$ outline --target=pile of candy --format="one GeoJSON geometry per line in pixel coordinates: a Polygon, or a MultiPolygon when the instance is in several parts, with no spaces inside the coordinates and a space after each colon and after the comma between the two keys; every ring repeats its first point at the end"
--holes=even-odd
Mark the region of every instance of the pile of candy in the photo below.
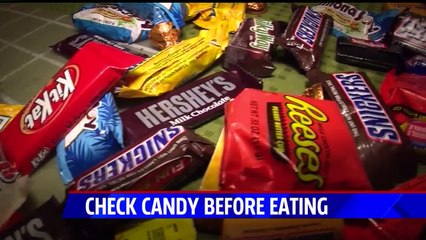
{"type": "Polygon", "coordinates": [[[72,16],[73,22],[80,32],[52,45],[51,49],[70,59],[26,106],[0,105],[0,239],[137,239],[141,236],[150,236],[160,228],[169,239],[196,239],[196,230],[220,235],[225,239],[270,239],[280,237],[309,237],[313,239],[420,239],[426,225],[426,220],[318,220],[314,219],[282,220],[231,219],[221,220],[168,220],[156,219],[140,223],[125,221],[65,221],[61,219],[61,205],[54,197],[28,216],[19,209],[27,198],[28,178],[55,152],[59,173],[67,190],[178,190],[195,179],[203,178],[200,190],[254,191],[331,190],[426,190],[425,176],[417,176],[418,163],[426,164],[426,17],[424,4],[385,4],[382,13],[366,11],[346,3],[323,3],[313,6],[292,5],[292,16],[286,21],[262,19],[260,15],[248,18],[246,14],[259,14],[268,10],[266,3],[113,3],[107,4],[87,4],[72,16]],[[308,81],[307,91],[297,94],[263,91],[263,80],[274,75],[275,61],[293,64],[308,81]],[[325,41],[332,36],[337,37],[336,62],[386,72],[385,78],[377,91],[364,72],[322,72],[319,68],[325,49],[325,41]],[[195,133],[194,129],[223,115],[225,122],[220,138],[216,144],[195,133]],[[144,55],[130,45],[147,39],[160,51],[152,56],[144,55]],[[181,30],[188,23],[200,28],[199,35],[181,40],[181,30]],[[118,111],[116,99],[138,99],[138,104],[118,111]],[[217,62],[223,66],[223,70],[207,75],[206,71],[217,62]],[[276,59],[275,52],[284,51],[290,59],[276,59]],[[171,223],[178,227],[178,232],[167,232],[171,223]],[[26,144],[20,148],[15,147],[17,142],[26,144]],[[254,230],[262,230],[259,236],[254,230]]]}

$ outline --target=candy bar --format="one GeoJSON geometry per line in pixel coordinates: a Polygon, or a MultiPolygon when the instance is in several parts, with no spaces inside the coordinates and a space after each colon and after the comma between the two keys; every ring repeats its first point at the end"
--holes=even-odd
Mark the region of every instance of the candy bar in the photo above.
{"type": "Polygon", "coordinates": [[[325,41],[332,28],[333,22],[332,18],[328,16],[314,11],[308,6],[301,7],[299,6],[294,9],[290,20],[284,34],[280,37],[276,38],[276,42],[284,48],[291,52],[296,59],[301,70],[305,72],[311,69],[318,68],[325,48],[325,41]]]}
{"type": "Polygon", "coordinates": [[[410,49],[422,55],[426,55],[426,17],[418,17],[409,15],[407,16],[400,16],[395,24],[393,32],[391,33],[392,37],[391,38],[393,43],[401,45],[402,47],[410,49]]]}
{"type": "Polygon", "coordinates": [[[336,103],[329,101],[269,92],[252,89],[245,89],[236,99],[225,106],[225,141],[221,166],[221,180],[220,184],[222,190],[254,191],[323,190],[365,190],[371,188],[359,158],[351,133],[344,120],[336,103]]]}
{"type": "Polygon", "coordinates": [[[151,20],[146,18],[140,18],[125,10],[113,4],[85,4],[79,12],[75,13],[72,17],[74,25],[81,31],[102,36],[108,39],[118,41],[130,43],[148,39],[149,32],[152,28],[154,26],[151,20]]]}
{"type": "Polygon", "coordinates": [[[337,39],[336,52],[336,61],[342,63],[365,68],[386,72],[393,68],[401,68],[403,60],[400,47],[393,45],[391,48],[384,43],[352,38],[340,37],[337,39]]]}
{"type": "Polygon", "coordinates": [[[37,93],[35,97],[18,113],[0,134],[0,140],[6,159],[12,163],[23,174],[29,174],[35,170],[57,144],[83,117],[102,97],[108,91],[122,78],[129,68],[141,62],[143,58],[125,52],[113,47],[91,41],[79,51],[55,74],[47,85],[37,93]],[[26,143],[18,148],[16,144],[26,143]]]}
{"type": "Polygon", "coordinates": [[[11,227],[6,231],[0,234],[0,239],[6,239],[4,240],[15,239],[25,240],[40,239],[59,239],[66,240],[81,239],[76,237],[71,229],[62,219],[62,215],[60,205],[57,200],[53,197],[52,197],[38,208],[26,218],[11,227]]]}
{"type": "Polygon", "coordinates": [[[224,104],[230,101],[234,98],[245,88],[251,88],[262,89],[262,81],[241,70],[235,69],[229,72],[219,72],[191,82],[184,85],[171,92],[165,94],[159,97],[145,100],[141,105],[130,108],[120,113],[123,122],[125,139],[126,145],[133,143],[148,134],[169,126],[181,125],[190,128],[194,128],[223,114],[223,110],[224,104]]]}
{"type": "Polygon", "coordinates": [[[337,37],[343,36],[372,41],[382,41],[386,35],[390,30],[395,19],[402,10],[397,9],[393,9],[378,13],[369,12],[365,10],[359,9],[352,5],[345,3],[339,3],[327,2],[311,7],[314,11],[331,16],[334,20],[332,34],[337,37]]]}
{"type": "Polygon", "coordinates": [[[24,106],[22,105],[14,105],[4,104],[0,104],[0,130],[1,132],[12,119],[13,117],[19,113],[24,106]]]}
{"type": "Polygon", "coordinates": [[[156,133],[143,137],[138,142],[127,147],[113,156],[100,163],[75,180],[73,184],[67,189],[72,190],[114,190],[123,189],[144,190],[174,190],[202,175],[207,167],[209,161],[214,150],[214,146],[207,140],[191,132],[180,126],[175,126],[162,129],[156,133]]]}
{"type": "Polygon", "coordinates": [[[328,99],[335,101],[338,105],[347,125],[351,132],[352,137],[357,147],[357,152],[372,185],[374,189],[389,189],[395,186],[395,184],[405,181],[415,176],[417,163],[411,156],[411,151],[408,140],[396,123],[391,117],[389,111],[378,93],[365,74],[356,72],[349,72],[328,74],[324,73],[319,70],[312,70],[307,75],[310,82],[314,84],[320,83],[328,99]]]}
{"type": "Polygon", "coordinates": [[[123,148],[123,127],[112,93],[107,93],[86,115],[66,136],[57,146],[57,164],[59,168],[60,175],[64,184],[68,185],[75,177],[80,175],[93,166],[114,154],[123,148]]]}
{"type": "Polygon", "coordinates": [[[70,58],[79,50],[89,42],[98,42],[106,44],[117,48],[130,53],[141,56],[146,58],[150,56],[140,51],[139,51],[126,47],[115,42],[109,40],[100,36],[86,33],[77,33],[62,40],[51,46],[54,51],[66,57],[70,58]]]}
{"type": "Polygon", "coordinates": [[[270,77],[276,68],[272,62],[271,54],[275,38],[275,37],[279,36],[285,31],[286,23],[281,21],[271,21],[258,18],[247,18],[241,25],[229,45],[226,49],[224,54],[223,67],[228,70],[233,65],[237,64],[254,75],[263,78],[270,77]]]}

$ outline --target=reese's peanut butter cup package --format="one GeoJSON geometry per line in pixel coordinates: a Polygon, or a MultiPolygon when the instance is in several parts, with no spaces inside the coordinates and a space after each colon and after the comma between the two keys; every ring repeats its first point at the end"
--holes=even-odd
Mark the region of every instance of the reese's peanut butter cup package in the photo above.
{"type": "Polygon", "coordinates": [[[380,96],[365,74],[358,72],[348,72],[327,74],[317,70],[313,70],[306,75],[312,84],[319,84],[324,94],[325,99],[332,100],[337,103],[346,125],[350,130],[352,138],[356,145],[359,159],[362,163],[372,185],[374,189],[390,189],[398,183],[403,182],[415,176],[417,164],[413,157],[411,148],[408,140],[391,116],[390,112],[380,96]]]}
{"type": "Polygon", "coordinates": [[[19,113],[24,106],[22,105],[14,105],[4,104],[0,104],[0,130],[1,132],[12,119],[13,117],[19,113]]]}
{"type": "Polygon", "coordinates": [[[6,159],[10,162],[23,174],[29,174],[38,167],[41,162],[45,160],[50,152],[58,143],[83,117],[102,97],[108,91],[122,78],[131,67],[143,61],[142,57],[127,53],[116,48],[95,42],[91,42],[86,45],[72,57],[32,99],[12,120],[0,134],[0,140],[6,159]],[[17,149],[16,143],[26,143],[17,149]]]}
{"type": "Polygon", "coordinates": [[[274,45],[275,37],[279,36],[285,31],[286,23],[281,21],[271,21],[259,18],[247,18],[240,26],[237,32],[229,44],[224,53],[223,66],[225,69],[229,69],[233,65],[237,64],[254,75],[263,78],[270,77],[276,68],[272,62],[271,52],[273,51],[274,45]]]}
{"type": "Polygon", "coordinates": [[[124,147],[123,140],[123,127],[112,93],[107,93],[64,138],[56,147],[57,157],[57,163],[63,183],[67,185],[76,177],[95,165],[99,162],[104,160],[120,150],[124,147]]]}
{"type": "Polygon", "coordinates": [[[214,149],[214,145],[209,141],[191,131],[186,129],[181,126],[174,126],[162,129],[155,133],[143,137],[137,142],[126,147],[111,157],[106,159],[77,178],[74,181],[67,189],[72,190],[115,190],[122,189],[143,190],[174,190],[179,188],[198,177],[202,176],[208,164],[214,149]]]}
{"type": "Polygon", "coordinates": [[[284,34],[280,37],[275,39],[277,44],[278,44],[291,53],[296,59],[301,70],[305,72],[318,67],[325,49],[325,42],[333,26],[333,21],[330,16],[314,11],[309,6],[293,6],[293,12],[284,34]]]}
{"type": "Polygon", "coordinates": [[[341,115],[339,108],[335,102],[318,100],[310,98],[250,89],[245,89],[236,99],[225,106],[225,141],[221,167],[221,190],[258,191],[305,190],[365,190],[371,187],[363,167],[350,131],[341,115]]]}
{"type": "Polygon", "coordinates": [[[262,84],[261,80],[237,68],[234,68],[228,72],[221,71],[188,83],[178,88],[159,97],[146,99],[142,104],[128,109],[120,113],[121,118],[123,122],[125,142],[126,145],[136,142],[142,137],[166,127],[179,125],[190,128],[194,128],[211,120],[223,114],[224,105],[235,98],[244,88],[251,88],[262,89],[262,84]]]}
{"type": "Polygon", "coordinates": [[[0,234],[0,239],[8,240],[17,239],[23,240],[42,239],[55,239],[68,240],[79,239],[74,232],[65,222],[62,218],[61,208],[59,202],[53,197],[52,197],[28,216],[9,228],[4,232],[0,234]]]}

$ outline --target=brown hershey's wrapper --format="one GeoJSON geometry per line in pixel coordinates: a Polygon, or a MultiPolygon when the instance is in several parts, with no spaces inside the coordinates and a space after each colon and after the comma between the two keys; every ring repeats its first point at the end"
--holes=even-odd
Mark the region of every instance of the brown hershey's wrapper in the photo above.
{"type": "Polygon", "coordinates": [[[185,184],[204,174],[214,150],[214,145],[208,140],[181,126],[174,126],[159,130],[158,132],[143,137],[136,143],[128,146],[113,156],[94,167],[75,180],[68,190],[120,190],[124,189],[155,190],[175,190],[181,187],[185,184]]]}
{"type": "Polygon", "coordinates": [[[7,229],[5,232],[0,233],[0,239],[9,240],[13,240],[18,239],[22,240],[43,239],[53,239],[70,240],[77,239],[70,228],[62,218],[62,210],[59,202],[53,197],[52,197],[28,216],[16,224],[7,229]]]}
{"type": "Polygon", "coordinates": [[[174,90],[159,97],[148,99],[140,105],[130,108],[120,113],[124,131],[125,145],[131,144],[139,140],[140,138],[165,127],[179,125],[190,128],[194,128],[223,114],[224,104],[236,97],[243,89],[250,88],[261,89],[262,85],[261,80],[238,68],[233,68],[228,72],[221,71],[197,80],[192,81],[174,90]]]}
{"type": "Polygon", "coordinates": [[[228,70],[232,65],[237,64],[242,67],[247,71],[258,77],[265,78],[270,77],[276,68],[272,62],[271,55],[271,51],[273,51],[275,38],[281,35],[285,30],[287,23],[280,21],[272,21],[259,18],[247,18],[240,26],[237,32],[226,49],[223,62],[223,67],[228,70]]]}
{"type": "Polygon", "coordinates": [[[294,8],[291,18],[283,35],[276,38],[276,43],[290,52],[296,59],[300,68],[304,73],[312,69],[318,68],[325,49],[325,41],[332,29],[333,20],[330,16],[314,11],[309,6],[299,6],[294,8]]]}
{"type": "Polygon", "coordinates": [[[370,182],[374,189],[381,190],[391,189],[397,184],[408,180],[412,178],[416,175],[417,164],[412,156],[412,152],[407,138],[396,123],[391,117],[390,112],[375,88],[365,74],[361,72],[346,72],[329,74],[316,70],[312,70],[307,73],[307,77],[317,90],[320,83],[325,99],[336,101],[340,108],[342,114],[353,136],[361,160],[370,182]]]}

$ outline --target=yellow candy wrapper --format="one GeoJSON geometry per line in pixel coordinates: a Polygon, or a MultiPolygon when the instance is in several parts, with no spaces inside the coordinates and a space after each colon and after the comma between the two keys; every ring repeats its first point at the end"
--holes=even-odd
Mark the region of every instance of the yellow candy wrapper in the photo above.
{"type": "Polygon", "coordinates": [[[241,24],[244,20],[246,15],[246,3],[216,3],[212,9],[203,11],[198,18],[193,21],[194,24],[199,27],[205,29],[210,29],[215,27],[222,21],[227,21],[229,25],[229,32],[236,32],[241,24]]]}
{"type": "Polygon", "coordinates": [[[222,130],[216,145],[215,150],[213,154],[208,167],[202,179],[201,185],[200,186],[200,190],[205,191],[219,191],[220,189],[220,184],[219,186],[220,181],[219,176],[220,178],[220,171],[223,152],[224,144],[224,130],[222,130]]]}
{"type": "Polygon", "coordinates": [[[25,105],[14,105],[4,104],[0,104],[0,131],[2,131],[15,115],[19,113],[24,106],[25,105]]]}
{"type": "Polygon", "coordinates": [[[215,28],[208,30],[201,30],[198,36],[190,39],[184,40],[177,44],[168,47],[158,53],[140,64],[130,71],[127,79],[126,77],[126,84],[116,88],[117,97],[129,98],[156,97],[174,89],[179,85],[199,74],[207,68],[219,58],[228,44],[229,37],[227,29],[229,25],[225,20],[215,28]]]}
{"type": "Polygon", "coordinates": [[[192,19],[196,17],[200,17],[207,18],[211,13],[215,5],[215,3],[185,3],[186,10],[186,14],[185,19],[187,21],[192,19]],[[202,14],[199,16],[197,15],[202,14]]]}
{"type": "Polygon", "coordinates": [[[196,240],[196,232],[193,221],[192,219],[155,219],[147,221],[138,224],[126,230],[120,232],[115,235],[115,240],[129,240],[152,239],[181,240],[196,240]]]}

